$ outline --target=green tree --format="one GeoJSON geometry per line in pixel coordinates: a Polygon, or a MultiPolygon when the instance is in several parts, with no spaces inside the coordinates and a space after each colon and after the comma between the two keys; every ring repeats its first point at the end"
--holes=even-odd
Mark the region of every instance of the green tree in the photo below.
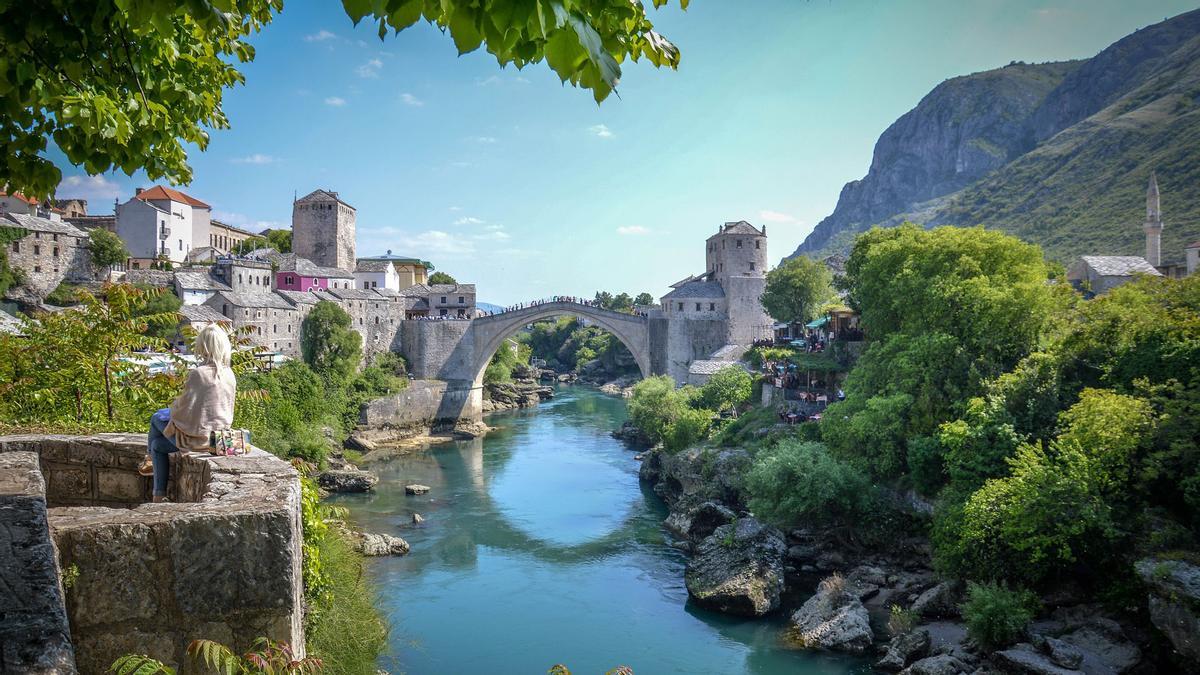
{"type": "MultiPolygon", "coordinates": [[[[169,0],[43,0],[33,12],[27,3],[0,4],[0,91],[8,105],[0,114],[0,154],[8,159],[0,167],[0,184],[34,197],[48,197],[61,182],[61,172],[47,156],[51,139],[73,165],[81,165],[92,175],[118,169],[130,175],[142,169],[150,179],[186,185],[193,178],[184,144],[206,149],[210,130],[230,126],[222,106],[225,89],[245,81],[236,64],[252,61],[256,52],[248,40],[282,10],[282,0],[229,0],[215,4],[169,0]]],[[[619,0],[519,2],[512,0],[482,3],[471,0],[398,0],[384,4],[362,0],[342,0],[346,12],[356,24],[365,18],[377,22],[380,38],[424,20],[448,32],[461,54],[483,47],[503,66],[546,62],[563,81],[591,90],[597,102],[607,97],[619,81],[622,61],[646,59],[656,66],[678,66],[678,49],[655,31],[641,3],[619,0]]]]}
{"type": "Polygon", "coordinates": [[[134,285],[145,294],[146,301],[133,315],[138,318],[159,316],[172,317],[172,321],[162,321],[148,322],[145,331],[147,335],[164,340],[169,340],[175,336],[178,330],[179,311],[183,303],[171,288],[167,288],[157,292],[148,285],[140,284],[134,285]]]}
{"type": "Polygon", "coordinates": [[[639,294],[638,294],[634,301],[635,305],[642,306],[648,306],[656,304],[653,296],[649,293],[644,292],[639,294]]]}
{"type": "Polygon", "coordinates": [[[100,228],[96,228],[89,231],[88,249],[92,264],[98,270],[123,263],[129,258],[129,253],[123,242],[116,234],[100,228]]]}
{"type": "Polygon", "coordinates": [[[826,265],[803,256],[798,256],[787,261],[767,273],[765,289],[761,298],[763,306],[771,317],[782,322],[808,322],[814,318],[819,307],[833,295],[832,276],[826,265]]]}
{"type": "Polygon", "coordinates": [[[865,516],[872,504],[872,487],[863,474],[832,456],[823,444],[788,438],[756,455],[751,468],[745,478],[745,488],[749,498],[748,505],[753,512],[766,519],[784,526],[800,523],[813,523],[823,525],[852,525],[865,516]]]}
{"type": "Polygon", "coordinates": [[[597,291],[594,297],[594,301],[598,307],[611,310],[614,298],[613,294],[607,291],[597,291]]]}
{"type": "Polygon", "coordinates": [[[701,387],[700,400],[702,406],[719,412],[729,409],[735,409],[750,399],[752,392],[753,381],[750,375],[743,367],[732,365],[721,369],[712,375],[706,383],[701,387]]]}
{"type": "Polygon", "coordinates": [[[456,279],[447,273],[438,270],[428,277],[428,284],[443,284],[452,285],[457,284],[456,279]]]}
{"type": "Polygon", "coordinates": [[[303,359],[319,375],[331,382],[344,383],[352,377],[357,369],[361,356],[361,335],[351,328],[352,319],[343,309],[333,302],[322,300],[316,304],[301,325],[301,346],[303,359]]]}
{"type": "Polygon", "coordinates": [[[628,312],[632,311],[634,304],[634,300],[628,293],[622,292],[613,297],[611,303],[608,308],[617,311],[628,312]]]}
{"type": "Polygon", "coordinates": [[[270,247],[275,249],[281,253],[288,253],[292,251],[292,231],[289,229],[268,229],[266,235],[267,242],[270,247]]]}

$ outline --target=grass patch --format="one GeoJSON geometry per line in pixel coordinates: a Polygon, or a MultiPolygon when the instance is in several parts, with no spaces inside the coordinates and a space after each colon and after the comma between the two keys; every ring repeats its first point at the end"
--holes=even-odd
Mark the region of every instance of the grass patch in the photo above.
{"type": "Polygon", "coordinates": [[[376,604],[375,593],[365,577],[365,562],[344,537],[330,531],[328,536],[321,538],[319,546],[322,569],[329,579],[330,599],[312,612],[308,629],[308,646],[310,654],[321,659],[325,663],[322,673],[326,675],[373,675],[378,671],[377,660],[387,644],[388,626],[376,604]]]}

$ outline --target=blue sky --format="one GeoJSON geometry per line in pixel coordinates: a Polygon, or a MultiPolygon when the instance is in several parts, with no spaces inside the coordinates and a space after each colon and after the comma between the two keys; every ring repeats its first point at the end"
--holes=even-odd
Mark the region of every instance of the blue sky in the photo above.
{"type": "MultiPolygon", "coordinates": [[[[1018,61],[1035,62],[1087,57],[1134,30],[1196,7],[1195,0],[693,0],[689,10],[650,10],[657,28],[680,47],[684,56],[678,72],[627,63],[619,94],[597,107],[588,92],[562,86],[546,65],[502,70],[483,50],[459,57],[449,37],[424,24],[380,42],[372,25],[353,27],[337,0],[288,0],[282,14],[254,41],[259,55],[245,70],[247,84],[228,92],[225,107],[234,128],[214,133],[208,152],[191,152],[196,181],[183,190],[213,205],[216,217],[249,228],[290,226],[292,194],[332,188],[358,209],[358,255],[394,252],[423,257],[462,281],[478,283],[480,300],[503,303],[555,294],[591,295],[596,289],[663,294],[669,283],[703,268],[703,241],[722,221],[742,219],[767,227],[773,261],[790,252],[834,206],[842,184],[865,175],[878,134],[944,79],[1018,61]]],[[[109,213],[113,198],[128,199],[145,176],[88,178],[66,166],[59,196],[87,196],[92,213],[109,213]]]]}

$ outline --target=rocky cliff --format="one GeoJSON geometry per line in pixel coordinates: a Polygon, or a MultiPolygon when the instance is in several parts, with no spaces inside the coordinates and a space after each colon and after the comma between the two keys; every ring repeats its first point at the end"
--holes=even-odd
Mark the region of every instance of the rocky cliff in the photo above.
{"type": "Polygon", "coordinates": [[[794,254],[817,255],[848,250],[854,235],[876,224],[891,225],[907,219],[927,224],[983,225],[1005,230],[1041,244],[1052,257],[1064,260],[1082,253],[1141,253],[1144,190],[1151,170],[1158,170],[1167,222],[1163,244],[1164,262],[1182,257],[1182,245],[1200,237],[1200,164],[1194,151],[1200,141],[1200,15],[1199,9],[1133,33],[1086,61],[1029,65],[1019,63],[946,81],[886,130],[877,143],[868,175],[843,187],[835,212],[820,222],[794,254]]]}

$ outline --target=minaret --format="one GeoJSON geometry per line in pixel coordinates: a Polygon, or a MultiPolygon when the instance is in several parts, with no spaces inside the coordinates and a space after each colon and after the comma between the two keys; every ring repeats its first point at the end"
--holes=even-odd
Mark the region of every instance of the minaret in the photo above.
{"type": "Polygon", "coordinates": [[[1151,265],[1157,267],[1161,265],[1161,235],[1163,227],[1161,212],[1160,196],[1155,173],[1152,172],[1147,193],[1147,217],[1143,228],[1146,235],[1146,251],[1145,258],[1151,265]]]}

